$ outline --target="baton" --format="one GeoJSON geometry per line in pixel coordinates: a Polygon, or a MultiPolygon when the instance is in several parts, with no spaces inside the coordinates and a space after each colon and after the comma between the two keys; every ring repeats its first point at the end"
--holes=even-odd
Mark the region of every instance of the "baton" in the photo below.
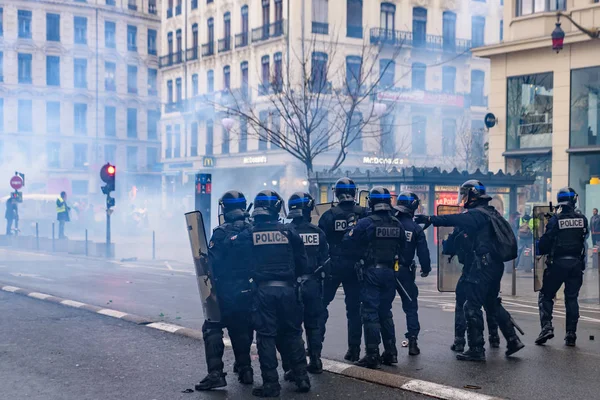
{"type": "Polygon", "coordinates": [[[521,328],[515,321],[512,316],[510,316],[510,320],[518,331],[524,336],[525,334],[523,330],[521,328]]]}
{"type": "Polygon", "coordinates": [[[410,302],[414,301],[412,299],[404,287],[396,277],[396,281],[398,286],[409,300],[410,302]]]}

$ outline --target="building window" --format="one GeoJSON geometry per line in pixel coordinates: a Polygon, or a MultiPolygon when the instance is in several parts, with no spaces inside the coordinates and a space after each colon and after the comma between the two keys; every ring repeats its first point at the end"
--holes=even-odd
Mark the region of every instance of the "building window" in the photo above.
{"type": "Polygon", "coordinates": [[[128,89],[128,93],[134,93],[134,94],[138,92],[138,82],[137,84],[138,76],[138,70],[137,66],[133,66],[129,65],[127,67],[127,77],[128,89]]]}
{"type": "Polygon", "coordinates": [[[168,104],[172,104],[173,102],[173,82],[172,80],[168,80],[167,83],[167,98],[168,104]]]}
{"type": "Polygon", "coordinates": [[[2,82],[4,81],[3,76],[3,53],[4,52],[0,51],[0,82],[2,82]]]}
{"type": "Polygon", "coordinates": [[[413,8],[413,21],[412,25],[413,47],[424,47],[426,43],[427,19],[427,9],[419,7],[415,7],[417,8],[413,8]]]}
{"type": "Polygon", "coordinates": [[[32,54],[18,53],[18,83],[28,84],[32,84],[32,54]]]}
{"type": "Polygon", "coordinates": [[[74,58],[74,88],[87,88],[87,59],[82,59],[74,58]]]}
{"type": "Polygon", "coordinates": [[[500,20],[500,28],[499,37],[501,42],[503,41],[504,27],[504,21],[502,20],[500,20]]]}
{"type": "Polygon", "coordinates": [[[479,16],[472,16],[472,47],[479,47],[484,45],[485,23],[485,17],[479,16]]]}
{"type": "Polygon", "coordinates": [[[138,137],[137,132],[137,109],[135,108],[127,108],[127,137],[130,138],[136,138],[138,137]]]}
{"type": "Polygon", "coordinates": [[[192,77],[192,96],[198,96],[199,92],[198,78],[198,74],[193,74],[192,77]]]}
{"type": "Polygon", "coordinates": [[[426,118],[423,116],[412,116],[412,153],[416,155],[426,155],[426,118]]]}
{"type": "Polygon", "coordinates": [[[149,0],[148,3],[148,13],[156,15],[157,13],[157,11],[156,0],[149,0]]]}
{"type": "Polygon", "coordinates": [[[362,38],[363,36],[362,18],[363,10],[363,0],[347,0],[347,36],[354,38],[362,38]]]}
{"type": "Polygon", "coordinates": [[[136,12],[137,8],[136,0],[128,0],[128,9],[136,12]]]}
{"type": "Polygon", "coordinates": [[[127,167],[127,171],[137,171],[138,163],[138,148],[134,146],[127,146],[126,151],[127,155],[127,159],[126,163],[127,167]]]}
{"type": "Polygon", "coordinates": [[[158,124],[160,117],[160,112],[156,110],[148,110],[147,115],[147,140],[158,140],[158,124]]]}
{"type": "Polygon", "coordinates": [[[268,112],[266,111],[259,112],[259,117],[260,125],[258,139],[258,150],[262,151],[267,150],[268,146],[268,131],[264,128],[268,126],[268,112]]]}
{"type": "Polygon", "coordinates": [[[543,73],[507,78],[507,141],[507,150],[514,150],[524,148],[552,147],[553,115],[553,73],[543,73]]]}
{"type": "Polygon", "coordinates": [[[260,94],[267,94],[269,90],[270,84],[270,60],[268,55],[266,55],[261,58],[261,83],[260,94]]]}
{"type": "Polygon", "coordinates": [[[17,141],[17,149],[18,153],[22,155],[26,162],[30,162],[31,160],[31,145],[29,141],[28,141],[21,140],[17,141]]]}
{"type": "Polygon", "coordinates": [[[116,64],[112,62],[105,62],[105,90],[108,91],[116,91],[116,64]]]}
{"type": "Polygon", "coordinates": [[[114,145],[105,145],[104,148],[104,154],[105,162],[108,162],[112,164],[116,164],[117,163],[116,154],[116,146],[114,145]]]}
{"type": "Polygon", "coordinates": [[[600,146],[599,131],[600,133],[600,67],[590,67],[592,68],[575,69],[571,70],[571,87],[570,126],[570,147],[600,146]]]}
{"type": "Polygon", "coordinates": [[[175,142],[174,147],[174,158],[180,158],[181,156],[181,134],[180,125],[178,124],[174,126],[174,138],[175,142]]]}
{"type": "Polygon", "coordinates": [[[442,123],[442,155],[450,157],[455,156],[456,152],[456,121],[453,119],[444,119],[442,123]]]}
{"type": "Polygon", "coordinates": [[[328,4],[329,0],[312,0],[312,33],[319,34],[328,34],[328,4]]]}
{"type": "Polygon", "coordinates": [[[270,0],[262,0],[262,11],[263,33],[263,37],[269,38],[268,37],[270,21],[270,0]]]}
{"type": "Polygon", "coordinates": [[[240,128],[239,147],[238,152],[243,153],[247,151],[248,133],[248,126],[247,119],[244,117],[240,117],[240,128]]]}
{"type": "Polygon", "coordinates": [[[182,0],[177,0],[177,4],[175,8],[175,15],[181,15],[182,11],[182,0]]]}
{"type": "Polygon", "coordinates": [[[207,92],[209,93],[213,93],[214,91],[214,72],[213,70],[209,70],[208,72],[207,70],[207,92]]]}
{"type": "Polygon", "coordinates": [[[566,0],[551,0],[547,1],[525,0],[517,0],[516,13],[517,16],[527,15],[537,13],[542,13],[542,12],[566,10],[566,0]]]}
{"type": "Polygon", "coordinates": [[[226,48],[229,49],[231,48],[231,18],[231,13],[227,11],[224,15],[223,19],[224,27],[224,39],[226,40],[227,44],[226,48]]]}
{"type": "Polygon", "coordinates": [[[274,62],[274,88],[273,88],[276,93],[280,93],[283,88],[283,74],[282,53],[280,52],[275,53],[273,58],[274,62]]]}
{"type": "Polygon", "coordinates": [[[600,208],[598,204],[600,197],[600,186],[596,184],[592,184],[591,179],[600,177],[600,153],[592,153],[588,154],[571,154],[569,158],[569,186],[573,188],[578,194],[578,208],[586,215],[591,217],[593,208],[600,208]]]}
{"type": "Polygon", "coordinates": [[[116,26],[115,22],[105,21],[105,47],[108,48],[112,48],[112,49],[116,48],[116,26]]]}
{"type": "Polygon", "coordinates": [[[87,104],[83,103],[74,103],[74,130],[76,134],[81,135],[87,135],[87,104]]]}
{"type": "Polygon", "coordinates": [[[127,28],[127,43],[128,51],[133,51],[133,52],[137,51],[137,28],[136,26],[128,25],[127,28]]]}
{"type": "Polygon", "coordinates": [[[156,39],[157,37],[157,31],[153,29],[148,29],[148,54],[152,55],[156,55],[157,53],[156,39]]]}
{"type": "Polygon", "coordinates": [[[312,52],[311,69],[311,91],[314,93],[319,93],[323,92],[326,88],[327,84],[327,72],[328,56],[326,53],[318,52],[312,52]]]}
{"type": "Polygon", "coordinates": [[[244,47],[248,45],[249,22],[248,11],[248,6],[244,5],[241,9],[241,33],[240,35],[236,35],[236,38],[239,36],[239,39],[236,40],[236,47],[244,47]]]}
{"type": "Polygon", "coordinates": [[[249,98],[249,80],[248,67],[248,63],[247,61],[243,61],[240,66],[241,72],[241,94],[245,100],[249,98]]]}
{"type": "Polygon", "coordinates": [[[168,54],[171,55],[173,54],[173,32],[168,32],[167,37],[168,50],[168,54]]]}
{"type": "Polygon", "coordinates": [[[32,31],[31,27],[32,17],[32,12],[27,10],[18,10],[18,37],[25,39],[32,39],[32,31]]]}
{"type": "Polygon", "coordinates": [[[442,69],[442,92],[452,94],[455,92],[456,68],[451,66],[444,66],[442,69]]]}
{"type": "Polygon", "coordinates": [[[396,5],[389,3],[381,3],[380,10],[380,28],[387,33],[392,33],[395,29],[395,19],[396,5]]]}
{"type": "Polygon", "coordinates": [[[456,47],[456,13],[449,11],[445,11],[443,14],[443,46],[444,50],[449,51],[454,51],[456,47]]]}
{"type": "MultiPolygon", "coordinates": [[[[0,132],[3,132],[4,130],[4,98],[0,98],[0,132]]],[[[2,155],[0,150],[0,165],[2,162],[2,155]]]]}
{"type": "Polygon", "coordinates": [[[147,161],[146,159],[147,170],[152,171],[156,170],[156,168],[159,163],[158,155],[158,151],[159,149],[155,147],[148,147],[146,151],[147,161]]]}
{"type": "Polygon", "coordinates": [[[195,23],[192,26],[192,49],[194,53],[194,55],[193,59],[197,59],[198,55],[197,54],[199,44],[198,35],[198,25],[199,24],[195,23]]]}
{"type": "Polygon", "coordinates": [[[224,127],[222,127],[222,137],[221,154],[229,154],[230,150],[230,138],[229,131],[224,127]]]}
{"type": "Polygon", "coordinates": [[[106,0],[106,5],[111,6],[115,6],[116,4],[116,0],[106,0]]]}
{"type": "MultiPolygon", "coordinates": [[[[176,32],[176,51],[178,55],[178,57],[181,57],[182,47],[182,31],[181,29],[177,29],[176,32]]],[[[180,59],[177,60],[180,61],[180,59]]]]}
{"type": "Polygon", "coordinates": [[[47,13],[46,16],[46,41],[60,41],[60,14],[55,14],[47,13]]]}
{"type": "Polygon", "coordinates": [[[172,127],[170,126],[166,126],[166,133],[165,138],[166,142],[165,149],[165,158],[168,158],[166,159],[172,158],[172,127]]]}
{"type": "Polygon", "coordinates": [[[206,123],[206,141],[205,154],[208,155],[212,155],[213,153],[214,141],[214,125],[212,120],[207,120],[206,123]]]}
{"type": "Polygon", "coordinates": [[[56,134],[60,134],[60,102],[54,101],[48,101],[46,104],[46,127],[47,133],[56,134]]]}
{"type": "Polygon", "coordinates": [[[223,89],[226,90],[230,90],[231,88],[231,83],[230,66],[228,65],[223,68],[223,89]]]}
{"type": "Polygon", "coordinates": [[[157,70],[155,69],[150,68],[149,70],[148,68],[148,94],[152,96],[158,95],[157,94],[157,70]]]}
{"type": "Polygon", "coordinates": [[[46,56],[46,66],[47,86],[60,86],[60,57],[56,56],[46,56]]]}
{"type": "Polygon", "coordinates": [[[206,51],[204,55],[209,56],[214,54],[214,39],[215,41],[214,32],[214,20],[212,17],[208,19],[207,24],[207,35],[208,41],[206,51]]]}
{"type": "Polygon", "coordinates": [[[46,148],[47,164],[48,168],[60,168],[60,143],[54,142],[46,142],[46,148]]]}
{"type": "Polygon", "coordinates": [[[381,133],[379,151],[381,154],[392,153],[396,152],[396,144],[394,132],[394,115],[389,114],[380,119],[380,123],[381,133]]]}
{"type": "Polygon", "coordinates": [[[194,121],[191,125],[191,133],[190,131],[191,136],[191,140],[190,157],[194,157],[198,156],[198,123],[194,121]]]}
{"type": "Polygon", "coordinates": [[[198,8],[198,0],[191,0],[191,9],[193,10],[198,8]]]}
{"type": "Polygon", "coordinates": [[[182,103],[182,79],[180,78],[176,78],[176,102],[178,103],[182,103]]]}
{"type": "Polygon", "coordinates": [[[3,9],[4,8],[0,7],[0,37],[4,36],[3,35],[3,9]]]}
{"type": "Polygon", "coordinates": [[[79,17],[75,16],[74,19],[74,40],[75,44],[79,44],[86,45],[87,43],[87,17],[79,17]]]}
{"type": "Polygon", "coordinates": [[[471,104],[474,106],[486,106],[486,103],[484,95],[485,72],[480,70],[471,70],[471,104]]]}
{"type": "Polygon", "coordinates": [[[87,167],[88,162],[87,157],[87,144],[77,143],[73,145],[74,159],[74,167],[77,168],[83,168],[87,167]]]}
{"type": "MultiPolygon", "coordinates": [[[[105,137],[116,137],[116,107],[110,106],[105,106],[104,125],[105,123],[105,137]]],[[[110,161],[109,159],[105,161],[110,161]]]]}
{"type": "Polygon", "coordinates": [[[362,64],[360,56],[347,56],[346,59],[346,88],[348,92],[354,96],[358,95],[361,88],[362,80],[362,64]]]}
{"type": "Polygon", "coordinates": [[[364,123],[362,113],[354,111],[351,118],[348,127],[347,139],[349,143],[349,150],[359,152],[363,151],[363,135],[362,128],[364,127],[364,123]]]}
{"type": "Polygon", "coordinates": [[[422,63],[412,63],[412,90],[426,90],[426,65],[422,63]]]}
{"type": "Polygon", "coordinates": [[[395,61],[390,59],[380,59],[379,63],[380,71],[380,77],[379,86],[383,89],[389,89],[395,87],[395,61]]]}

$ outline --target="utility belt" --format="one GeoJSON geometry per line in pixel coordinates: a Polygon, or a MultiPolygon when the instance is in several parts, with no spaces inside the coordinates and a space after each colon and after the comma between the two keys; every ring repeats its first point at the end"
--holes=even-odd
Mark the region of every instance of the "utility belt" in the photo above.
{"type": "Polygon", "coordinates": [[[258,286],[259,288],[266,287],[293,287],[295,286],[293,282],[287,281],[275,280],[271,280],[269,281],[264,281],[258,282],[258,286]]]}
{"type": "Polygon", "coordinates": [[[377,263],[375,264],[370,266],[369,268],[382,269],[393,269],[393,263],[389,264],[383,263],[377,263]]]}
{"type": "Polygon", "coordinates": [[[407,265],[406,264],[402,265],[397,266],[399,267],[394,266],[394,270],[397,272],[401,269],[406,269],[411,272],[413,272],[416,270],[417,266],[414,260],[411,263],[407,265]]]}

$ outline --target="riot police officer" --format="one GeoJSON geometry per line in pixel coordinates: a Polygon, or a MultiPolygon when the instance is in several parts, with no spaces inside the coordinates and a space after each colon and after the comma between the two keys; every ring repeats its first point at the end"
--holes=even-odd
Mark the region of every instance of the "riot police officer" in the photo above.
{"type": "Polygon", "coordinates": [[[219,306],[221,313],[221,318],[220,322],[205,321],[202,328],[205,349],[208,374],[200,383],[195,386],[196,390],[207,390],[226,386],[224,366],[222,359],[224,351],[223,329],[227,328],[235,356],[234,372],[237,372],[239,382],[246,384],[253,384],[253,371],[251,365],[250,351],[253,337],[250,318],[251,291],[249,282],[250,276],[250,254],[235,246],[231,238],[250,227],[247,221],[246,200],[242,192],[232,190],[225,193],[219,201],[220,206],[224,215],[225,223],[214,229],[209,245],[208,256],[214,275],[216,289],[219,296],[219,306]]]}
{"type": "Polygon", "coordinates": [[[392,312],[392,304],[396,291],[396,285],[394,273],[395,264],[403,265],[407,264],[402,258],[405,250],[406,238],[405,230],[399,220],[392,216],[391,197],[389,190],[382,187],[375,187],[369,193],[369,206],[372,211],[370,215],[360,220],[344,236],[344,250],[361,258],[357,265],[358,279],[361,283],[361,315],[364,328],[366,349],[366,356],[359,361],[357,365],[374,369],[378,369],[382,360],[387,364],[392,364],[397,354],[395,342],[395,330],[392,312]],[[379,346],[382,337],[386,339],[384,343],[384,353],[380,357],[379,346]]]}
{"type": "MultiPolygon", "coordinates": [[[[429,216],[419,215],[415,216],[415,222],[428,225],[457,227],[463,230],[473,244],[473,248],[466,253],[465,260],[465,297],[464,310],[467,323],[467,336],[469,349],[463,353],[457,354],[457,359],[471,361],[485,361],[482,306],[486,304],[488,310],[496,316],[500,328],[507,341],[506,355],[510,356],[524,347],[517,335],[510,314],[504,309],[498,296],[504,267],[501,255],[497,253],[497,248],[498,235],[494,228],[495,224],[503,223],[501,215],[489,204],[491,197],[486,194],[485,186],[477,180],[468,180],[460,186],[459,201],[466,210],[465,213],[439,216],[429,216]]],[[[509,232],[516,243],[512,230],[508,227],[509,232]]]]}
{"type": "Polygon", "coordinates": [[[406,233],[406,240],[407,244],[402,257],[404,263],[400,265],[398,269],[395,273],[398,294],[401,298],[403,310],[406,315],[407,332],[405,336],[408,340],[409,355],[417,355],[421,353],[417,343],[418,335],[420,331],[420,327],[418,315],[418,304],[417,299],[419,291],[415,282],[416,274],[416,264],[414,263],[415,251],[418,256],[421,269],[421,277],[427,277],[431,271],[431,264],[429,251],[425,234],[421,226],[417,224],[413,221],[414,213],[419,207],[420,201],[417,195],[411,192],[401,192],[397,199],[397,211],[396,218],[400,221],[406,233]]]}
{"type": "MultiPolygon", "coordinates": [[[[315,204],[313,197],[309,193],[295,192],[288,201],[288,218],[292,219],[291,224],[302,238],[308,258],[308,267],[298,278],[298,283],[304,310],[303,322],[306,335],[309,360],[308,371],[317,374],[322,373],[323,369],[321,358],[322,345],[321,324],[324,310],[322,292],[323,277],[329,272],[324,270],[328,267],[329,249],[324,231],[311,223],[311,214],[315,204]]],[[[286,366],[284,361],[284,370],[287,370],[286,366]]]]}
{"type": "Polygon", "coordinates": [[[307,258],[302,239],[292,226],[279,223],[278,218],[283,205],[283,200],[277,192],[270,190],[263,190],[255,198],[253,215],[254,225],[237,236],[235,241],[250,249],[252,256],[252,277],[257,287],[255,291],[252,311],[254,327],[256,331],[259,360],[263,382],[262,386],[253,390],[253,395],[260,397],[277,397],[281,393],[277,369],[276,343],[281,342],[280,348],[284,351],[283,358],[288,360],[299,392],[306,392],[310,390],[310,381],[308,377],[304,343],[302,337],[302,304],[297,300],[295,284],[298,277],[308,270],[307,258]]]}
{"type": "Polygon", "coordinates": [[[550,218],[546,226],[546,231],[537,244],[539,255],[548,255],[547,262],[547,267],[544,272],[542,285],[538,301],[541,326],[542,330],[535,343],[539,345],[554,337],[552,322],[553,299],[563,283],[565,285],[564,290],[566,314],[566,330],[565,345],[570,346],[575,346],[576,340],[576,332],[579,315],[578,295],[582,284],[586,253],[585,248],[585,243],[588,233],[588,219],[575,208],[578,197],[577,193],[570,187],[560,189],[557,196],[558,204],[558,212],[550,218]]]}
{"type": "Polygon", "coordinates": [[[367,210],[355,203],[356,192],[357,188],[353,180],[346,178],[340,178],[335,185],[335,195],[340,203],[324,213],[319,220],[319,227],[325,232],[329,246],[331,262],[331,275],[326,279],[324,289],[324,304],[325,310],[323,314],[322,331],[324,337],[326,324],[329,314],[327,308],[336,295],[337,290],[341,284],[344,290],[347,321],[348,339],[348,351],[343,359],[354,362],[359,360],[362,331],[360,308],[360,286],[353,267],[353,262],[342,249],[342,240],[348,225],[352,225],[359,219],[366,215],[367,210]]]}

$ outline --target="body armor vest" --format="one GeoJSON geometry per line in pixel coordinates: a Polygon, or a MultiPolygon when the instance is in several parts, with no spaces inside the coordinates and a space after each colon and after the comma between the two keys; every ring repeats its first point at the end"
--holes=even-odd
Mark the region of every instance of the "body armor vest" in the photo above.
{"type": "Polygon", "coordinates": [[[313,273],[324,260],[320,260],[320,254],[319,250],[321,245],[320,240],[320,229],[316,226],[310,223],[304,221],[298,224],[292,223],[303,240],[308,260],[309,271],[304,272],[308,274],[313,273]]]}
{"type": "Polygon", "coordinates": [[[399,252],[401,248],[400,243],[404,234],[402,225],[395,217],[383,218],[377,215],[370,215],[369,218],[373,221],[374,229],[373,236],[371,239],[371,245],[372,258],[375,263],[389,265],[391,268],[395,262],[396,256],[400,257],[399,252]]]}
{"type": "Polygon", "coordinates": [[[556,258],[564,256],[581,257],[583,253],[586,231],[584,216],[577,211],[571,210],[572,211],[562,212],[557,215],[557,224],[558,232],[554,241],[552,256],[556,258]]]}
{"type": "Polygon", "coordinates": [[[255,273],[258,280],[293,280],[295,277],[295,269],[292,248],[288,238],[290,233],[289,228],[282,224],[256,224],[252,230],[253,255],[254,257],[255,273]]]}
{"type": "Polygon", "coordinates": [[[333,226],[327,238],[330,248],[331,255],[336,256],[342,255],[341,245],[347,226],[347,221],[353,214],[357,219],[364,214],[364,208],[358,205],[354,204],[346,210],[339,205],[331,209],[333,217],[333,226]]]}

